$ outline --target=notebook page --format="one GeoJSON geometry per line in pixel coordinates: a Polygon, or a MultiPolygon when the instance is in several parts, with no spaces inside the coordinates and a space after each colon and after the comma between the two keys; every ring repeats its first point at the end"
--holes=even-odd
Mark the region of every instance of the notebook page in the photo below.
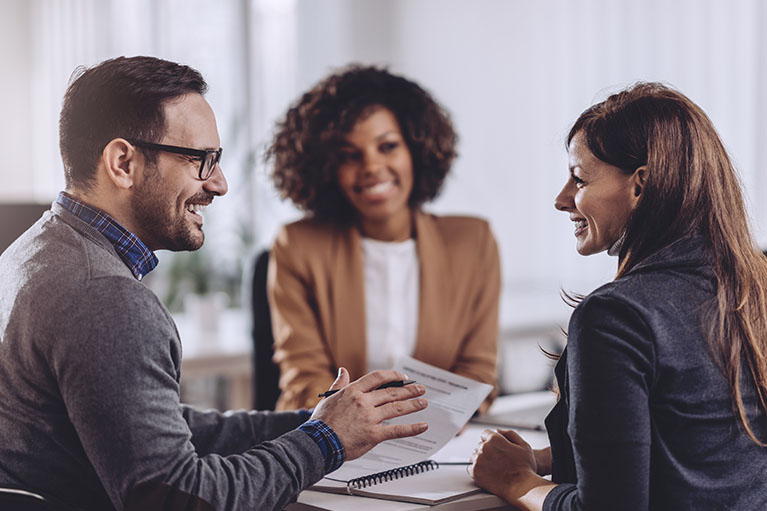
{"type": "Polygon", "coordinates": [[[417,499],[423,503],[431,504],[445,500],[480,492],[481,490],[476,486],[467,473],[465,465],[442,465],[439,469],[409,476],[404,478],[377,484],[366,488],[355,489],[353,494],[375,497],[402,497],[412,499],[417,499]]]}
{"type": "Polygon", "coordinates": [[[425,409],[415,413],[385,421],[385,424],[405,424],[425,421],[429,426],[427,431],[417,436],[383,442],[358,459],[343,464],[341,468],[326,477],[332,479],[345,481],[409,465],[428,459],[454,437],[466,423],[492,389],[491,385],[482,383],[460,376],[408,357],[403,357],[394,368],[425,387],[429,406],[425,409]]]}

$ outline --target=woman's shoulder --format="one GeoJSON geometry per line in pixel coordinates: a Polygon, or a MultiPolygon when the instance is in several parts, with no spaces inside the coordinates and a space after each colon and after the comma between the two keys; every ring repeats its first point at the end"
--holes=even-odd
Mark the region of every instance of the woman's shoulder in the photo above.
{"type": "Polygon", "coordinates": [[[647,294],[641,285],[635,285],[634,279],[628,278],[624,278],[606,283],[600,286],[581,299],[579,301],[574,312],[575,315],[582,314],[586,311],[604,307],[609,304],[614,307],[633,309],[642,308],[641,306],[646,299],[647,294]]]}
{"type": "Polygon", "coordinates": [[[438,215],[430,213],[421,212],[419,223],[429,225],[438,231],[441,237],[451,242],[455,242],[460,243],[461,241],[476,242],[483,240],[494,239],[489,222],[481,217],[460,215],[438,215]]]}
{"type": "Polygon", "coordinates": [[[292,245],[308,243],[313,246],[325,244],[331,239],[336,236],[341,235],[347,231],[332,224],[318,221],[310,217],[307,217],[296,221],[282,225],[279,230],[274,243],[284,245],[288,244],[292,245]]]}
{"type": "Polygon", "coordinates": [[[271,258],[285,265],[292,266],[299,268],[308,265],[323,264],[333,259],[343,247],[349,239],[349,230],[341,229],[333,225],[317,221],[309,217],[281,226],[276,235],[271,248],[271,258]]]}
{"type": "Polygon", "coordinates": [[[633,318],[656,329],[667,330],[671,324],[697,324],[699,316],[705,306],[715,295],[715,289],[706,273],[692,268],[670,270],[660,267],[641,272],[630,273],[597,288],[580,301],[573,314],[573,319],[588,323],[599,323],[611,318],[633,318]]]}
{"type": "Polygon", "coordinates": [[[469,229],[484,228],[489,229],[489,222],[482,217],[469,215],[441,215],[425,212],[418,213],[424,218],[426,218],[443,228],[448,229],[469,229]]]}
{"type": "Polygon", "coordinates": [[[696,253],[686,253],[678,257],[661,256],[649,258],[624,275],[597,288],[588,296],[611,298],[650,306],[655,305],[665,306],[674,302],[696,302],[709,297],[716,293],[716,279],[709,264],[696,253]]]}
{"type": "Polygon", "coordinates": [[[480,274],[482,280],[498,278],[500,259],[499,249],[488,222],[478,217],[462,216],[440,216],[421,212],[417,219],[417,240],[419,255],[423,260],[444,259],[452,268],[461,268],[461,273],[475,280],[480,274]],[[473,272],[468,270],[474,268],[473,272]]]}
{"type": "Polygon", "coordinates": [[[621,303],[625,306],[634,308],[643,309],[665,299],[669,294],[669,290],[679,287],[686,287],[685,283],[674,276],[658,272],[645,272],[647,273],[628,274],[600,286],[587,295],[580,303],[578,308],[585,307],[588,303],[616,302],[621,303]]]}

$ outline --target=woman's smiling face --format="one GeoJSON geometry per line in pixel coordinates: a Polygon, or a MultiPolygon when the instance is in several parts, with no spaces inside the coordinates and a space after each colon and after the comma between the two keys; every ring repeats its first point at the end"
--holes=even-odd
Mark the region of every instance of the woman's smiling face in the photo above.
{"type": "Polygon", "coordinates": [[[620,237],[639,199],[642,187],[641,178],[641,171],[628,174],[623,170],[599,160],[589,149],[582,132],[578,132],[571,140],[568,148],[570,177],[555,201],[555,207],[561,211],[568,212],[571,220],[575,223],[576,250],[582,255],[596,254],[609,249],[620,237]]]}
{"type": "Polygon", "coordinates": [[[394,114],[384,107],[377,107],[363,114],[345,138],[345,143],[341,151],[341,162],[337,172],[339,185],[350,202],[359,213],[363,229],[366,224],[379,224],[388,225],[387,230],[401,231],[405,238],[410,237],[410,211],[408,201],[413,188],[413,166],[411,154],[394,114]]]}

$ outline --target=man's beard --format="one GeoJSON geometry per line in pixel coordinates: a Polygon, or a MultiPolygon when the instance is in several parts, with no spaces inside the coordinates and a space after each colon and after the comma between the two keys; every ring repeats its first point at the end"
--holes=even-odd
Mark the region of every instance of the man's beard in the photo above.
{"type": "MultiPolygon", "coordinates": [[[[136,197],[133,204],[133,216],[137,224],[151,241],[142,239],[142,242],[153,245],[158,249],[165,249],[173,251],[192,251],[200,249],[204,241],[204,233],[188,220],[184,210],[179,217],[172,197],[163,186],[162,180],[157,172],[151,172],[136,191],[136,197]]],[[[185,203],[209,203],[213,198],[211,194],[203,191],[189,198],[185,203]]]]}

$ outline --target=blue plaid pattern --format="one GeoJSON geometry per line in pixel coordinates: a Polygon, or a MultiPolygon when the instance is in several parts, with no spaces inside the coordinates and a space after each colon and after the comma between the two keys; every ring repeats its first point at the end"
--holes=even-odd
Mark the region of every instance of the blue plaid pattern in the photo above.
{"type": "Polygon", "coordinates": [[[345,450],[340,440],[332,428],[320,420],[308,420],[298,428],[309,435],[317,444],[320,449],[325,461],[325,475],[339,468],[345,459],[345,450]]]}
{"type": "Polygon", "coordinates": [[[60,192],[57,199],[57,203],[102,233],[112,244],[117,253],[129,268],[137,280],[141,280],[158,265],[158,259],[139,238],[127,230],[106,213],[73,198],[64,192],[60,192]]]}

